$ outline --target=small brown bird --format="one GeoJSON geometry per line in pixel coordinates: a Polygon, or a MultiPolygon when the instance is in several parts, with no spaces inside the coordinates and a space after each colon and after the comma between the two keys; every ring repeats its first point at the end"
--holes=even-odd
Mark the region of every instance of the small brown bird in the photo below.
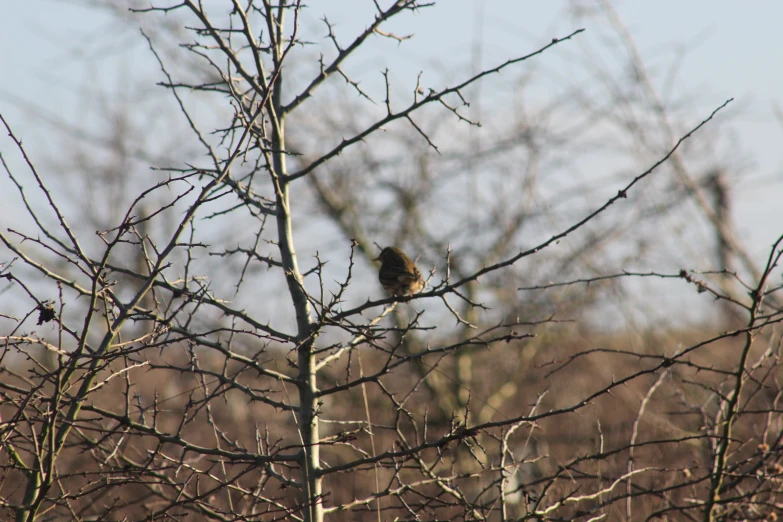
{"type": "Polygon", "coordinates": [[[395,247],[385,247],[375,260],[381,260],[381,266],[379,272],[379,280],[385,290],[391,294],[397,296],[410,295],[420,291],[424,285],[424,281],[420,272],[413,261],[401,250],[395,247]]]}

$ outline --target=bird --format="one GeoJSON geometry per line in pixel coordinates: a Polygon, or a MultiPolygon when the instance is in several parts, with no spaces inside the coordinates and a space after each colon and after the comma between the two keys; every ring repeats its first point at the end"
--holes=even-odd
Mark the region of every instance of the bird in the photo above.
{"type": "Polygon", "coordinates": [[[379,272],[379,280],[384,289],[391,294],[395,296],[402,296],[411,295],[422,290],[424,283],[421,273],[412,260],[401,250],[395,247],[385,247],[375,260],[381,260],[381,266],[379,272]]]}

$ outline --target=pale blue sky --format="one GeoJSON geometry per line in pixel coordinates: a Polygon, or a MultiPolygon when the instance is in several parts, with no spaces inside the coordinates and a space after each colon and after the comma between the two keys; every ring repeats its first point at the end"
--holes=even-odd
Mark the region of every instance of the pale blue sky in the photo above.
{"type": "MultiPolygon", "coordinates": [[[[734,185],[738,228],[757,260],[765,256],[771,242],[783,232],[783,118],[775,115],[775,106],[783,112],[783,46],[778,35],[783,13],[783,2],[768,0],[741,3],[729,0],[662,0],[647,2],[626,0],[613,3],[648,67],[655,72],[666,72],[679,62],[672,90],[674,97],[687,96],[695,124],[729,97],[734,97],[730,130],[742,155],[743,181],[734,185]],[[686,53],[676,62],[681,49],[686,53]]],[[[50,129],[38,119],[28,117],[30,105],[49,117],[76,124],[90,114],[77,95],[94,82],[109,90],[121,88],[123,76],[149,77],[152,90],[159,71],[137,29],[123,24],[93,9],[74,7],[78,2],[31,0],[0,3],[0,109],[33,154],[50,144],[50,129]]],[[[547,69],[564,82],[589,82],[572,63],[590,49],[597,50],[589,58],[619,69],[623,66],[603,51],[609,34],[596,19],[574,20],[568,7],[594,5],[593,1],[444,0],[435,7],[402,17],[388,28],[399,34],[414,34],[416,38],[396,47],[381,38],[370,39],[366,48],[347,65],[353,74],[361,75],[368,89],[379,88],[379,71],[388,66],[400,90],[412,86],[419,71],[428,70],[424,81],[442,82],[479,66],[488,67],[531,51],[580,27],[587,31],[530,65],[547,69]]],[[[303,19],[303,28],[322,35],[321,10],[328,8],[338,37],[345,39],[363,29],[374,10],[371,0],[315,1],[303,19]]],[[[9,205],[0,193],[0,206],[9,205]]],[[[208,0],[209,5],[220,5],[220,0],[208,0]]],[[[4,152],[9,142],[0,140],[4,152]]]]}

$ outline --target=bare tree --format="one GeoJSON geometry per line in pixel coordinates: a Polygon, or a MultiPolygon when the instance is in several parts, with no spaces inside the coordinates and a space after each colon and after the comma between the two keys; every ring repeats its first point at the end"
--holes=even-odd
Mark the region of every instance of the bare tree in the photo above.
{"type": "MultiPolygon", "coordinates": [[[[479,182],[477,157],[503,171],[506,155],[525,154],[527,166],[512,177],[522,190],[538,184],[545,132],[529,124],[479,150],[447,150],[438,143],[446,124],[478,127],[468,108],[470,86],[545,56],[552,47],[570,46],[582,30],[558,36],[527,53],[434,89],[418,81],[401,101],[387,72],[380,102],[346,71],[347,63],[369,38],[407,39],[388,30],[389,22],[431,5],[415,0],[375,3],[376,13],[363,31],[344,42],[324,16],[327,42],[315,73],[305,79],[297,68],[309,57],[309,39],[300,33],[301,1],[230,3],[228,10],[188,0],[178,4],[137,9],[140,15],[177,20],[192,36],[181,47],[203,65],[178,77],[175,51],[161,52],[157,35],[143,35],[201,154],[156,166],[164,175],[142,189],[133,183],[117,193],[128,200],[98,232],[99,244],[85,247],[89,232],[71,224],[66,208],[4,118],[13,149],[27,164],[25,175],[2,163],[35,232],[12,229],[0,233],[9,260],[0,265],[0,276],[14,287],[14,302],[0,317],[10,327],[3,335],[1,510],[18,520],[95,519],[322,520],[326,519],[625,520],[672,516],[706,520],[763,519],[778,509],[782,428],[778,404],[780,285],[775,285],[783,238],[774,245],[764,266],[758,269],[704,203],[725,248],[744,262],[752,282],[722,265],[714,272],[603,272],[596,252],[643,219],[623,219],[614,206],[641,192],[664,167],[674,163],[686,189],[673,199],[702,198],[700,185],[688,177],[681,155],[728,101],[678,135],[668,126],[662,136],[669,143],[643,168],[619,179],[602,203],[581,213],[557,206],[575,195],[554,195],[543,212],[509,194],[498,176],[479,182]],[[556,291],[622,280],[677,281],[747,314],[744,325],[700,339],[682,339],[663,348],[583,345],[552,337],[565,319],[601,298],[558,299],[556,291]],[[367,299],[355,275],[378,253],[373,238],[418,250],[428,286],[418,294],[367,299]],[[303,258],[295,246],[298,227],[313,201],[330,220],[336,239],[328,257],[303,258]],[[449,192],[464,174],[482,216],[460,214],[458,226],[440,233],[449,192]],[[318,108],[319,94],[330,88],[350,91],[369,107],[356,118],[318,108]],[[216,126],[202,128],[197,107],[202,99],[187,93],[210,94],[223,101],[216,126]],[[516,267],[534,256],[554,262],[527,286],[516,267]],[[577,238],[567,259],[549,251],[569,238],[577,238]],[[749,299],[714,282],[728,278],[749,292],[749,299]],[[547,233],[540,222],[556,215],[557,232],[547,233]],[[541,313],[554,303],[570,304],[554,314],[541,313]],[[35,201],[23,180],[34,181],[35,201]],[[534,296],[520,305],[519,292],[534,296]]],[[[673,212],[656,198],[650,205],[658,216],[673,212]]]]}

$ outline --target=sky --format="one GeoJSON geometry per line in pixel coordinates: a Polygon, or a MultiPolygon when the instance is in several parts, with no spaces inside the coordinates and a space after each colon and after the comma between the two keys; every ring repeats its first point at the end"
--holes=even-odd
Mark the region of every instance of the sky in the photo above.
{"type": "MultiPolygon", "coordinates": [[[[783,17],[783,2],[767,0],[745,3],[728,0],[707,0],[643,2],[628,0],[612,3],[645,63],[654,72],[665,71],[672,81],[657,87],[689,102],[685,110],[696,124],[727,99],[732,98],[730,131],[742,156],[736,162],[744,172],[733,184],[738,229],[753,255],[760,259],[783,230],[783,156],[780,145],[783,135],[783,49],[779,41],[779,25],[783,17]]],[[[90,115],[99,109],[85,105],[84,92],[97,84],[110,92],[122,90],[123,82],[150,76],[153,85],[158,69],[136,25],[123,24],[99,9],[79,6],[80,0],[31,0],[0,2],[0,111],[22,139],[32,156],[58,153],[49,122],[54,121],[90,128],[90,115]]],[[[350,66],[370,90],[381,88],[379,71],[389,66],[397,85],[412,85],[420,71],[434,69],[438,72],[424,81],[439,82],[469,70],[489,67],[538,48],[552,40],[582,28],[586,32],[556,48],[538,67],[551,68],[552,77],[570,82],[589,81],[572,62],[586,49],[596,49],[591,58],[621,71],[623,64],[612,62],[612,55],[600,51],[614,43],[596,19],[574,19],[574,8],[591,9],[595,1],[445,0],[391,24],[387,30],[415,37],[393,47],[381,38],[372,39],[350,66]]],[[[336,34],[344,41],[363,29],[374,8],[372,0],[349,0],[325,3],[314,0],[302,21],[303,28],[323,34],[322,9],[327,9],[336,34]]],[[[0,193],[4,225],[16,204],[0,193]]],[[[0,152],[9,152],[9,140],[1,137],[0,152]]],[[[220,5],[220,0],[205,0],[207,5],[220,5]]]]}
{"type": "MultiPolygon", "coordinates": [[[[765,181],[739,187],[741,218],[759,248],[768,244],[775,230],[759,234],[757,228],[762,222],[780,221],[779,207],[781,185],[773,183],[783,175],[783,162],[779,145],[783,132],[783,48],[778,40],[779,24],[783,17],[783,2],[772,0],[743,3],[727,0],[709,0],[640,2],[627,0],[612,3],[647,63],[669,67],[681,48],[687,51],[679,66],[675,90],[691,95],[694,115],[699,116],[731,96],[736,99],[735,127],[750,164],[748,176],[765,181]]],[[[50,114],[74,122],[84,115],[74,96],[85,84],[85,71],[89,69],[91,81],[113,85],[113,77],[132,67],[152,73],[156,70],[136,29],[122,28],[109,16],[93,8],[78,7],[79,1],[30,0],[0,3],[0,110],[30,145],[36,140],[46,141],[47,127],[25,113],[31,104],[50,114]]],[[[365,63],[360,59],[355,67],[367,66],[377,72],[388,60],[403,82],[436,61],[445,71],[452,65],[495,64],[579,28],[567,8],[580,5],[590,7],[594,2],[503,0],[447,0],[405,18],[392,29],[402,34],[413,34],[415,38],[379,59],[370,45],[365,63]]],[[[373,8],[370,0],[349,0],[330,5],[329,20],[335,25],[338,36],[347,36],[362,28],[373,8]]],[[[304,24],[317,28],[321,14],[319,2],[313,2],[304,24]]],[[[606,34],[587,23],[580,42],[602,39],[606,34]]],[[[564,76],[569,74],[567,64],[561,63],[564,76]]]]}

